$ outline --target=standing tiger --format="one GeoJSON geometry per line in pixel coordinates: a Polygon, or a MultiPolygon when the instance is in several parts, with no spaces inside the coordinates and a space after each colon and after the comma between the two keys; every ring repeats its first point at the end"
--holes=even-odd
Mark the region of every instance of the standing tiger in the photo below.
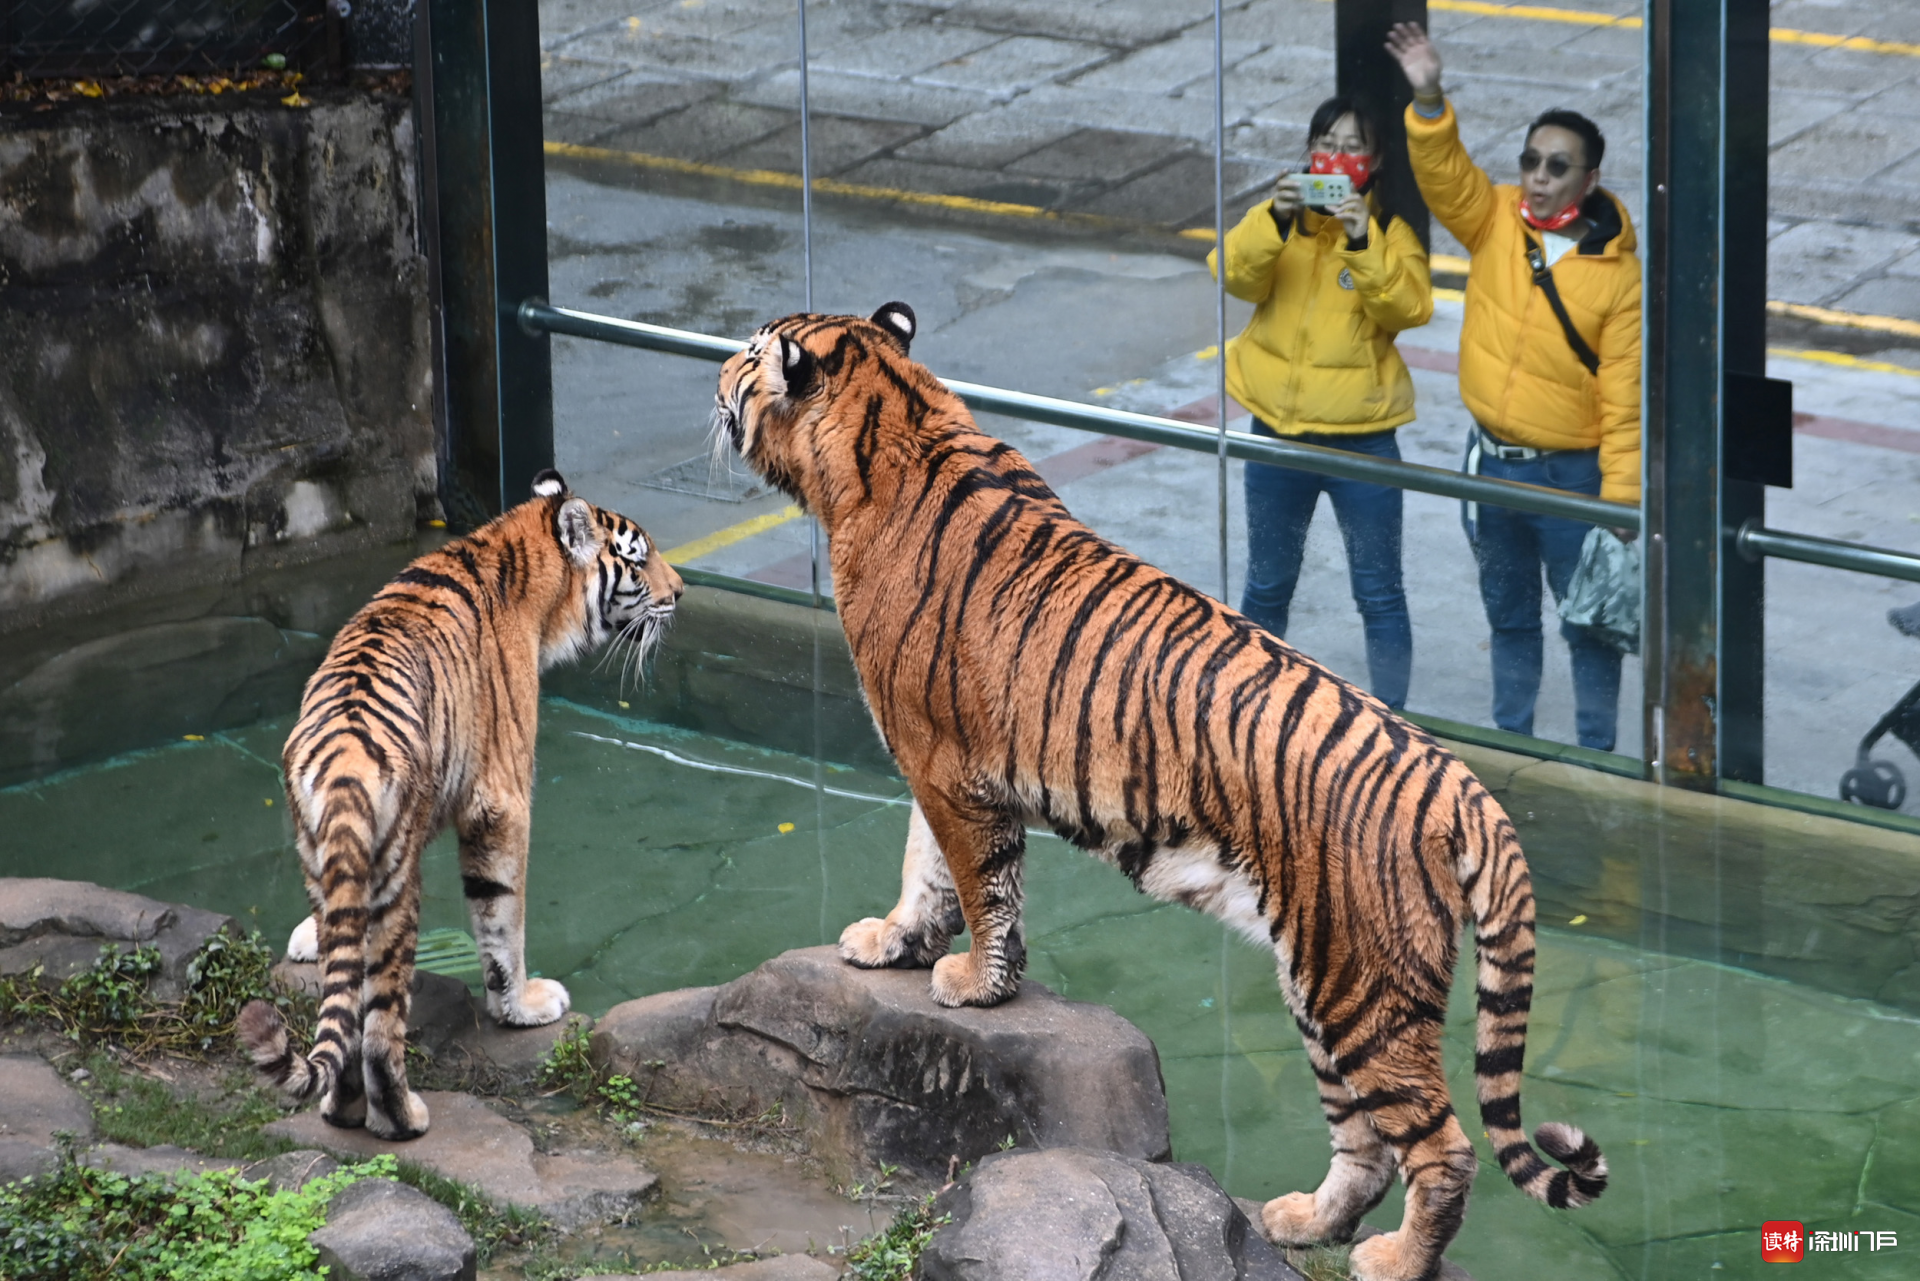
{"type": "Polygon", "coordinates": [[[1019,452],[979,432],[959,398],[907,354],[916,323],[909,307],[891,302],[869,318],[800,314],[766,324],[721,370],[714,422],[753,469],[812,511],[828,531],[835,598],[874,718],[914,793],[900,902],[886,918],[855,922],[841,935],[841,956],[858,966],[932,966],[932,996],[943,1005],[992,1005],[1014,996],[1026,959],[1021,927],[1024,825],[1038,820],[1125,872],[1143,892],[1206,910],[1277,955],[1281,988],[1304,1038],[1334,1142],[1331,1169],[1316,1192],[1286,1194],[1264,1205],[1265,1235],[1287,1245],[1346,1241],[1400,1172],[1408,1187],[1403,1225],[1353,1249],[1354,1276],[1374,1281],[1430,1277],[1462,1221],[1477,1158],[1451,1107],[1439,1043],[1463,918],[1476,928],[1479,1004],[1476,1067],[1480,1113],[1504,1171],[1525,1193],[1555,1206],[1581,1206],[1604,1190],[1607,1166],[1596,1144],[1568,1124],[1541,1125],[1534,1138],[1568,1169],[1547,1166],[1521,1130],[1519,1091],[1534,964],[1534,900],[1516,833],[1498,804],[1455,756],[1369,696],[1231,610],[1080,525],[1019,452]],[[963,922],[972,950],[947,954],[963,922]]]}
{"type": "Polygon", "coordinates": [[[421,849],[449,823],[459,832],[459,864],[482,963],[488,1013],[506,1026],[535,1026],[559,1020],[571,1002],[560,982],[527,976],[524,960],[524,907],[540,672],[614,639],[641,663],[670,620],[684,584],[636,523],[571,495],[559,474],[547,469],[534,478],[534,498],[407,566],[341,629],[304,693],[300,716],[282,755],[286,790],[314,915],[293,933],[289,955],[322,961],[322,1000],[313,1050],[303,1058],[293,1052],[280,1014],[264,1001],[247,1005],[238,1032],[264,1076],[298,1100],[325,1093],[322,1117],[340,1127],[364,1126],[385,1139],[408,1140],[428,1130],[428,1109],[407,1083],[403,1054],[419,914],[421,849]]]}

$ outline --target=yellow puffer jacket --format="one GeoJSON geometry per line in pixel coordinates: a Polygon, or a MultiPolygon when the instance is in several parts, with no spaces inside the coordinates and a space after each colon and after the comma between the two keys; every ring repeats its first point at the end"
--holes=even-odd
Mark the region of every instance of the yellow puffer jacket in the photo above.
{"type": "MultiPolygon", "coordinates": [[[[1257,307],[1246,329],[1227,345],[1227,391],[1282,435],[1368,433],[1392,428],[1415,417],[1412,379],[1393,342],[1397,332],[1427,323],[1433,310],[1427,253],[1405,220],[1392,219],[1384,230],[1374,218],[1364,249],[1349,250],[1345,228],[1337,219],[1304,210],[1283,235],[1269,200],[1256,205],[1226,237],[1226,290],[1257,307]]],[[[1209,254],[1209,267],[1218,275],[1218,250],[1209,254]]]]}
{"type": "Polygon", "coordinates": [[[1507,443],[1543,449],[1599,449],[1603,499],[1636,504],[1640,490],[1640,403],[1641,274],[1634,232],[1625,207],[1605,189],[1597,189],[1582,211],[1595,227],[1551,268],[1557,288],[1577,331],[1600,359],[1598,376],[1590,375],[1576,356],[1526,260],[1526,237],[1544,243],[1520,216],[1520,188],[1495,184],[1470,159],[1460,140],[1452,105],[1432,120],[1407,107],[1406,123],[1412,168],[1431,212],[1472,254],[1459,356],[1462,401],[1481,424],[1507,443]]]}

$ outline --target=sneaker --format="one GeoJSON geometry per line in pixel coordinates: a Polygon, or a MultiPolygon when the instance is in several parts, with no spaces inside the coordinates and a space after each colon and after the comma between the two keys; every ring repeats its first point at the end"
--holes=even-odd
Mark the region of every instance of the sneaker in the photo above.
{"type": "Polygon", "coordinates": [[[1912,638],[1920,639],[1920,602],[1906,607],[1889,610],[1888,621],[1899,633],[1912,638]]]}

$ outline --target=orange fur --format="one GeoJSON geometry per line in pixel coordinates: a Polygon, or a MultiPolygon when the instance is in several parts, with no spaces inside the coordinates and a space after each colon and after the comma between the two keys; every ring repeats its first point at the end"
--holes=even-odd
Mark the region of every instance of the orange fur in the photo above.
{"type": "Polygon", "coordinates": [[[540,671],[611,640],[626,642],[637,661],[668,623],[683,583],[634,522],[570,496],[558,474],[544,471],[534,484],[538,496],[410,565],[342,628],[307,688],[283,760],[288,800],[313,909],[324,990],[313,1050],[303,1058],[292,1051],[279,1013],[259,1002],[244,1010],[238,1031],[263,1075],[297,1099],[326,1094],[325,1119],[397,1139],[413,1138],[429,1125],[425,1104],[408,1088],[403,1055],[419,913],[419,850],[448,824],[459,832],[461,873],[481,956],[489,1013],[502,1024],[551,1023],[569,1008],[564,986],[525,974],[524,899],[540,671]]]}
{"type": "Polygon", "coordinates": [[[842,955],[860,965],[933,965],[933,996],[942,1003],[990,1005],[1014,996],[1023,967],[1021,867],[1026,823],[1042,822],[1121,869],[1144,891],[1210,911],[1277,955],[1282,990],[1305,1039],[1334,1138],[1334,1163],[1319,1190],[1275,1199],[1263,1215],[1269,1236],[1294,1242],[1346,1240],[1399,1171],[1409,1188],[1403,1227],[1355,1250],[1356,1277],[1402,1281],[1431,1275],[1463,1216],[1476,1158],[1450,1104],[1439,1044],[1461,924],[1475,924],[1481,994],[1477,1061],[1480,1112],[1506,1173],[1528,1194],[1557,1205],[1583,1204],[1605,1187],[1605,1159],[1572,1127],[1542,1127],[1541,1144],[1573,1168],[1547,1167],[1520,1129],[1518,1091],[1533,967],[1533,903],[1525,861],[1508,817],[1462,763],[1414,725],[1236,613],[1081,526],[1018,452],[978,431],[960,400],[908,356],[913,313],[890,303],[871,318],[795,315],[765,326],[722,370],[714,419],[751,466],[813,511],[829,533],[836,601],[873,715],[915,794],[901,902],[886,919],[857,922],[842,937],[842,955]],[[946,955],[962,921],[973,938],[969,953],[946,955]]]}

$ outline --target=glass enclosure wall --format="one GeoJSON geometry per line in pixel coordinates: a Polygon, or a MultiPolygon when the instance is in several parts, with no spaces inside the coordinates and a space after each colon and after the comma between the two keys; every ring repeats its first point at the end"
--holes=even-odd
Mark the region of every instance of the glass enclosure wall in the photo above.
{"type": "MultiPolygon", "coordinates": [[[[865,313],[897,297],[921,318],[914,355],[944,376],[1217,427],[1221,400],[1221,337],[1238,338],[1254,313],[1251,298],[1226,297],[1205,262],[1220,233],[1268,210],[1277,174],[1308,168],[1311,118],[1336,89],[1333,6],[1313,0],[1228,5],[1217,32],[1211,4],[1023,3],[940,6],[810,3],[758,0],[720,5],[548,5],[542,10],[553,302],[560,306],[737,338],[790,309],[865,313]]],[[[1255,490],[1288,495],[1248,513],[1246,465],[1194,452],[987,415],[981,425],[1026,452],[1081,520],[1199,588],[1242,605],[1251,550],[1260,553],[1261,619],[1335,670],[1384,694],[1403,685],[1408,710],[1469,725],[1494,726],[1491,637],[1461,502],[1416,494],[1354,507],[1357,565],[1327,495],[1304,532],[1274,513],[1316,502],[1312,489],[1260,467],[1255,490]],[[1377,617],[1398,569],[1405,593],[1403,636],[1355,606],[1358,591],[1377,617]],[[1291,597],[1272,588],[1299,564],[1291,597]],[[1380,547],[1398,535],[1400,564],[1380,547]]],[[[782,587],[811,589],[816,560],[807,520],[703,440],[712,369],[698,362],[555,339],[558,462],[656,530],[678,564],[782,587]]],[[[1606,179],[1638,218],[1640,36],[1631,30],[1434,14],[1467,149],[1499,182],[1513,182],[1527,120],[1553,104],[1587,111],[1613,139],[1606,179]]],[[[1459,242],[1435,224],[1431,320],[1398,334],[1398,357],[1366,371],[1377,399],[1410,375],[1414,417],[1391,436],[1403,459],[1457,470],[1473,429],[1456,378],[1467,261],[1459,242]]],[[[1542,672],[1532,732],[1563,744],[1577,742],[1570,656],[1546,591],[1542,672]]],[[[1299,347],[1304,378],[1370,363],[1337,307],[1256,341],[1299,347]]],[[[1630,761],[1640,753],[1639,662],[1625,660],[1614,749],[1630,761]]],[[[1264,405],[1287,404],[1296,391],[1276,384],[1244,392],[1264,405]]],[[[1254,410],[1229,398],[1227,426],[1254,431],[1254,410]]]]}

